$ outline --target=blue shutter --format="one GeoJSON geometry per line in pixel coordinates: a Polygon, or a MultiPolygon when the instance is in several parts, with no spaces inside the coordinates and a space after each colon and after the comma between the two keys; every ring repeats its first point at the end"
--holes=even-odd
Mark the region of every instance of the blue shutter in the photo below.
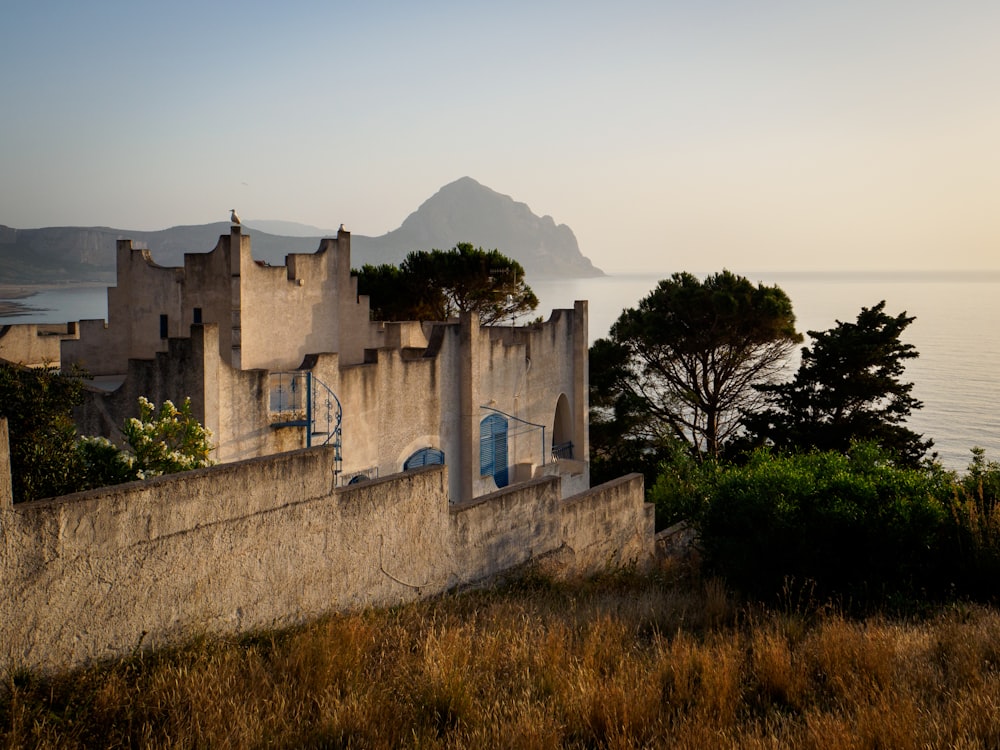
{"type": "Polygon", "coordinates": [[[507,435],[508,423],[506,419],[497,414],[491,414],[481,421],[480,432],[480,472],[483,476],[492,475],[498,487],[505,487],[509,482],[507,447],[507,435]]]}
{"type": "Polygon", "coordinates": [[[412,454],[404,463],[403,467],[404,471],[418,468],[429,465],[444,465],[444,452],[438,449],[428,447],[419,450],[412,454]]]}
{"type": "Polygon", "coordinates": [[[496,415],[490,415],[481,421],[480,430],[480,474],[484,476],[493,474],[493,469],[495,461],[494,445],[491,419],[496,415]]]}
{"type": "Polygon", "coordinates": [[[495,458],[494,469],[494,478],[498,487],[504,487],[508,485],[509,481],[508,466],[507,443],[507,422],[503,419],[502,430],[494,433],[494,454],[495,458]]]}

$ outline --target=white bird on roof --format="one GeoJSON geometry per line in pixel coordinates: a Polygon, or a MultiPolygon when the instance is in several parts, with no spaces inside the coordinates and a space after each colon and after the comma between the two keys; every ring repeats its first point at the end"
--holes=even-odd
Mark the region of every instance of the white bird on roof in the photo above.
{"type": "Polygon", "coordinates": [[[240,225],[241,221],[235,209],[231,209],[231,220],[232,224],[236,225],[240,225]]]}

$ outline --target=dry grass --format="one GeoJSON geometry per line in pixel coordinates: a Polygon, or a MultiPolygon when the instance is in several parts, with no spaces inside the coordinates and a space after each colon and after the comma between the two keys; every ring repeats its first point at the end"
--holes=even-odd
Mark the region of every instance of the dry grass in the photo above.
{"type": "Polygon", "coordinates": [[[11,675],[0,703],[0,744],[7,747],[415,747],[438,748],[496,747],[857,748],[999,747],[1000,738],[1000,615],[988,608],[956,606],[921,622],[846,619],[834,612],[736,607],[717,581],[684,581],[662,572],[652,576],[621,574],[569,585],[536,579],[398,608],[331,617],[299,629],[234,640],[203,640],[175,650],[45,680],[25,675],[11,675]]]}

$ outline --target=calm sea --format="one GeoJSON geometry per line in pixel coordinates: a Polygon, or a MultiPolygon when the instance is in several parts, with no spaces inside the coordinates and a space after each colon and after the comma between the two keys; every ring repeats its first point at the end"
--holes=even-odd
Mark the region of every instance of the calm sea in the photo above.
{"type": "MultiPolygon", "coordinates": [[[[960,470],[967,466],[972,446],[984,447],[990,460],[1000,459],[1000,272],[957,273],[770,273],[743,273],[753,281],[779,285],[792,299],[800,331],[827,330],[839,321],[853,321],[863,305],[870,307],[884,299],[890,315],[905,311],[916,318],[902,338],[920,351],[920,357],[908,363],[905,377],[915,383],[913,393],[925,406],[911,416],[909,427],[933,439],[941,461],[947,467],[960,470]]],[[[571,307],[574,300],[589,299],[591,341],[606,335],[623,308],[635,306],[668,273],[538,282],[531,284],[540,299],[540,311],[546,315],[552,308],[571,307]]],[[[24,322],[57,322],[106,317],[106,289],[85,288],[48,291],[19,301],[39,310],[28,315],[0,317],[0,324],[24,322]]]]}

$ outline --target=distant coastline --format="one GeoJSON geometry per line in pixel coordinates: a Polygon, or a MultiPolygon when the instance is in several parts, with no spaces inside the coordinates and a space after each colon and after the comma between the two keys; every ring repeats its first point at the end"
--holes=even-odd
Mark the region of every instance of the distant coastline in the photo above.
{"type": "Polygon", "coordinates": [[[17,301],[31,296],[42,290],[38,285],[0,285],[0,316],[26,316],[39,311],[38,309],[17,301]]]}
{"type": "Polygon", "coordinates": [[[83,281],[81,282],[68,282],[44,284],[0,284],[0,317],[25,317],[51,309],[44,307],[36,307],[21,301],[28,299],[37,294],[48,291],[90,288],[107,288],[108,284],[103,282],[83,281]]]}
{"type": "Polygon", "coordinates": [[[0,316],[15,316],[28,315],[38,310],[26,305],[8,300],[0,300],[0,316]]]}

